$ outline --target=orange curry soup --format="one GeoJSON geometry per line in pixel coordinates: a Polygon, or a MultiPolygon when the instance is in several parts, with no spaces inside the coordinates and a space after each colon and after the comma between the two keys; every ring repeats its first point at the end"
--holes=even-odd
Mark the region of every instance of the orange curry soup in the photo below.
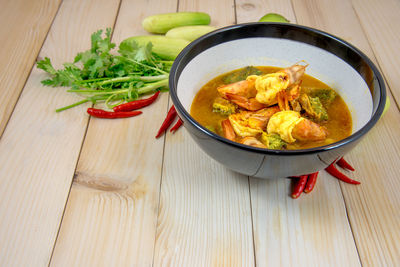
{"type": "MultiPolygon", "coordinates": [[[[319,120],[309,114],[303,110],[299,111],[301,116],[325,128],[327,133],[325,140],[310,141],[306,140],[297,140],[291,143],[285,142],[283,146],[277,149],[284,149],[291,150],[311,148],[325,145],[336,142],[349,136],[352,130],[352,119],[348,107],[340,96],[334,90],[324,83],[306,74],[302,78],[300,90],[302,94],[313,94],[320,98],[325,114],[325,119],[327,113],[327,119],[319,120]],[[330,96],[335,95],[324,102],[326,91],[330,96]],[[314,92],[323,93],[321,96],[314,92]],[[333,90],[332,94],[329,90],[333,90]]],[[[192,103],[190,113],[193,118],[203,126],[219,135],[224,137],[224,133],[221,125],[221,121],[226,120],[230,115],[217,112],[213,106],[215,100],[221,97],[217,89],[220,86],[233,83],[245,79],[247,75],[240,77],[244,72],[244,68],[227,73],[221,75],[211,80],[202,87],[196,95],[192,103]]],[[[266,66],[258,66],[256,67],[248,67],[257,72],[256,75],[260,75],[278,72],[281,68],[266,66]]],[[[247,111],[243,108],[236,106],[236,112],[247,111]]],[[[238,136],[232,141],[241,142],[242,136],[238,136]]],[[[254,136],[261,141],[260,135],[254,136]]]]}

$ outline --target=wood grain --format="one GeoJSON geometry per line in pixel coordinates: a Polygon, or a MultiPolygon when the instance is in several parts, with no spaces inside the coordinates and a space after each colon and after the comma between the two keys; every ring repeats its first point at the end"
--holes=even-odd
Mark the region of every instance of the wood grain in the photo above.
{"type": "MultiPolygon", "coordinates": [[[[394,188],[400,188],[400,183],[398,179],[400,172],[397,166],[400,159],[398,152],[400,148],[400,143],[397,137],[400,130],[399,124],[394,122],[400,121],[399,112],[394,106],[378,123],[375,127],[365,138],[346,158],[353,164],[357,171],[353,176],[362,181],[362,185],[357,187],[341,184],[346,204],[348,214],[362,264],[366,266],[395,266],[400,260],[400,247],[397,241],[400,237],[399,224],[399,217],[397,211],[400,207],[400,197],[394,188]]],[[[311,26],[317,27],[342,37],[349,41],[358,47],[376,62],[375,57],[349,0],[341,0],[334,5],[329,1],[293,1],[295,12],[301,23],[311,26]]],[[[387,21],[381,18],[392,15],[388,10],[383,10],[377,6],[392,6],[392,11],[398,9],[398,4],[387,0],[387,3],[381,2],[377,5],[370,3],[359,3],[356,7],[357,12],[365,12],[364,4],[370,8],[369,13],[361,21],[387,21]],[[375,20],[371,17],[373,13],[378,16],[375,20]]],[[[369,39],[371,44],[378,43],[386,44],[391,43],[394,47],[387,46],[394,52],[397,47],[393,40],[392,32],[389,31],[369,39]]],[[[383,60],[377,60],[384,71],[385,77],[389,77],[393,80],[397,74],[395,69],[391,69],[389,64],[383,60]]],[[[387,50],[374,49],[375,55],[380,59],[386,57],[387,50]]],[[[391,84],[391,80],[387,78],[390,88],[396,93],[397,83],[391,84]]],[[[365,32],[370,30],[365,27],[364,27],[365,32]]]]}
{"type": "MultiPolygon", "coordinates": [[[[154,266],[253,266],[254,262],[250,204],[248,182],[247,177],[231,172],[204,154],[190,137],[186,130],[182,129],[172,135],[168,133],[166,139],[160,204],[154,260],[154,266]]],[[[204,11],[211,15],[213,25],[218,27],[234,23],[233,1],[180,1],[179,3],[179,11],[204,11]]]]}
{"type": "Polygon", "coordinates": [[[0,21],[4,26],[0,30],[2,45],[0,52],[0,117],[0,186],[0,266],[190,266],[397,266],[400,261],[399,196],[400,127],[398,66],[400,38],[398,33],[400,4],[397,0],[372,1],[348,0],[298,0],[294,1],[228,0],[219,1],[159,0],[97,0],[74,0],[54,1],[0,0],[0,21]],[[155,140],[154,136],[168,109],[168,97],[165,93],[154,105],[143,109],[144,115],[131,119],[111,121],[91,119],[84,140],[88,120],[84,106],[57,114],[54,109],[81,99],[62,88],[44,88],[39,82],[47,76],[32,66],[40,49],[39,57],[49,56],[57,67],[73,58],[76,53],[89,48],[91,32],[113,26],[116,18],[113,40],[117,42],[132,35],[146,34],[139,23],[143,17],[157,13],[174,12],[178,6],[180,11],[204,11],[212,16],[212,25],[219,27],[244,22],[256,21],[266,13],[276,12],[295,22],[327,31],[345,39],[361,49],[380,67],[396,100],[389,94],[393,106],[355,149],[345,157],[357,170],[347,174],[363,183],[359,186],[342,184],[322,171],[313,193],[294,200],[289,197],[291,186],[289,180],[267,180],[251,179],[227,170],[202,152],[184,129],[166,136],[164,153],[164,138],[155,140]]]}
{"type": "Polygon", "coordinates": [[[400,80],[398,74],[400,71],[400,56],[398,52],[400,45],[400,33],[399,35],[400,19],[399,15],[400,9],[400,1],[392,0],[376,1],[370,0],[363,1],[355,0],[350,2],[352,2],[355,13],[360,20],[363,30],[366,35],[374,53],[393,94],[398,102],[400,98],[400,80]]]}
{"type": "Polygon", "coordinates": [[[36,1],[14,0],[16,1],[0,0],[0,8],[0,38],[1,42],[0,57],[0,96],[0,137],[3,132],[24,85],[33,65],[44,40],[60,3],[60,0],[40,0],[36,1]]]}
{"type": "Polygon", "coordinates": [[[360,266],[359,260],[347,216],[340,188],[337,181],[328,176],[324,171],[319,175],[316,187],[312,193],[308,195],[302,194],[299,199],[292,199],[289,195],[291,191],[291,183],[286,180],[269,180],[251,179],[251,193],[254,227],[254,233],[257,265],[262,266],[360,266]]]}
{"type": "MultiPolygon", "coordinates": [[[[347,219],[345,206],[339,184],[324,172],[319,176],[316,188],[310,195],[302,195],[299,200],[290,199],[291,183],[289,179],[264,180],[251,178],[250,182],[254,232],[256,263],[260,266],[356,266],[360,265],[350,226],[347,219]]],[[[238,20],[238,23],[251,21],[250,16],[254,16],[258,19],[266,13],[280,13],[293,22],[297,21],[290,1],[252,1],[238,1],[237,16],[245,21],[238,20]]],[[[314,15],[318,17],[318,12],[314,15]]]]}
{"type": "Polygon", "coordinates": [[[205,154],[193,141],[187,132],[182,129],[173,135],[167,134],[164,162],[160,204],[154,260],[154,266],[254,266],[250,203],[248,181],[247,177],[231,172],[205,154]]]}
{"type": "MultiPolygon", "coordinates": [[[[159,99],[152,105],[143,109],[143,114],[133,118],[117,120],[91,119],[78,164],[74,181],[52,260],[51,266],[151,266],[153,259],[154,243],[156,232],[164,138],[155,139],[155,135],[165,116],[168,102],[168,94],[163,93],[159,99]]],[[[112,40],[117,43],[130,36],[148,34],[142,29],[141,22],[145,16],[166,12],[175,12],[177,4],[176,0],[166,1],[144,1],[122,0],[112,40]]]]}
{"type": "MultiPolygon", "coordinates": [[[[43,266],[48,264],[59,227],[79,154],[88,119],[84,112],[84,107],[80,107],[61,113],[54,113],[55,109],[75,101],[80,97],[65,92],[65,88],[51,88],[42,86],[40,81],[47,76],[41,71],[34,68],[28,79],[21,96],[0,142],[0,219],[0,237],[2,241],[0,245],[0,266],[43,266]]],[[[62,5],[40,53],[40,57],[49,56],[58,67],[62,62],[71,61],[77,52],[90,47],[90,34],[100,28],[104,28],[113,24],[118,5],[118,1],[85,1],[65,0],[62,5]]]]}

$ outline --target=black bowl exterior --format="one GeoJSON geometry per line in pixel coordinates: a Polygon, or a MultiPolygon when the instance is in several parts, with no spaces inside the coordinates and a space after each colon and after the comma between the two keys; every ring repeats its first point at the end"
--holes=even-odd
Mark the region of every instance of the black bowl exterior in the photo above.
{"type": "Polygon", "coordinates": [[[197,144],[210,156],[230,169],[246,175],[265,178],[287,177],[310,173],[326,168],[332,162],[352,149],[360,140],[376,123],[382,115],[386,99],[386,91],[382,76],[369,58],[356,48],[339,38],[315,29],[291,24],[269,23],[247,23],[223,28],[207,34],[188,45],[178,56],[171,69],[169,82],[171,97],[174,104],[187,129],[197,144]],[[262,149],[243,145],[226,139],[213,133],[197,123],[184,108],[177,95],[177,86],[180,75],[187,64],[201,52],[220,43],[251,37],[270,37],[297,41],[309,44],[325,50],[344,60],[358,72],[370,89],[373,101],[373,109],[372,116],[368,123],[349,137],[332,144],[315,148],[299,150],[274,150],[262,149]]]}
{"type": "Polygon", "coordinates": [[[259,152],[252,149],[244,149],[236,146],[232,146],[215,138],[211,138],[208,133],[201,131],[190,122],[186,120],[182,113],[178,112],[179,116],[183,119],[185,127],[193,139],[201,148],[205,152],[212,158],[232,170],[245,175],[261,178],[275,178],[295,176],[312,173],[324,169],[331,163],[351,150],[361,139],[358,139],[345,145],[337,147],[336,149],[322,150],[318,152],[298,153],[285,154],[279,153],[272,154],[259,152]]]}

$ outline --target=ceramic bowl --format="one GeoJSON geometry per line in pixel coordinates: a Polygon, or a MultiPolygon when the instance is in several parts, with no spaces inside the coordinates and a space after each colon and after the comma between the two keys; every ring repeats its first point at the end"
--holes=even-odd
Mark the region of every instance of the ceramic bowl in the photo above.
{"type": "Polygon", "coordinates": [[[351,150],[376,123],[382,115],[386,99],[386,90],[382,76],[369,58],[359,50],[347,42],[327,33],[311,28],[291,24],[269,23],[248,23],[226,27],[207,34],[189,44],[177,57],[171,69],[169,82],[171,98],[186,128],[196,143],[212,158],[234,171],[250,176],[265,178],[286,177],[312,173],[324,169],[336,159],[351,150]],[[190,107],[195,95],[204,84],[219,75],[246,66],[270,66],[287,67],[304,59],[309,64],[306,73],[324,82],[336,90],[348,105],[353,121],[352,135],[338,142],[316,148],[297,150],[271,150],[252,147],[233,142],[215,134],[198,123],[190,114],[190,107]]]}

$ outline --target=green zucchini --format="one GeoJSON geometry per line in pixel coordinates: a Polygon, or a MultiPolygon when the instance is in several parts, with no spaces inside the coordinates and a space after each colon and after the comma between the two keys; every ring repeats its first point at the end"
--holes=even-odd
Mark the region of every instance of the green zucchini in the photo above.
{"type": "Polygon", "coordinates": [[[153,44],[152,51],[163,59],[168,60],[174,60],[179,53],[181,52],[183,48],[187,46],[190,42],[186,40],[174,38],[169,38],[164,36],[152,35],[146,36],[136,36],[125,39],[122,43],[128,43],[135,42],[139,45],[144,45],[150,42],[153,44]]]}
{"type": "Polygon", "coordinates": [[[142,25],[145,30],[151,33],[158,33],[163,34],[170,30],[170,29],[182,26],[199,25],[208,25],[210,22],[210,17],[208,14],[201,12],[179,12],[177,13],[172,13],[160,14],[147,17],[142,21],[142,25]]]}
{"type": "Polygon", "coordinates": [[[166,37],[175,38],[186,39],[184,40],[192,41],[207,33],[208,33],[216,29],[216,28],[212,26],[202,25],[197,25],[193,26],[183,26],[174,28],[168,31],[165,35],[166,37]]]}

